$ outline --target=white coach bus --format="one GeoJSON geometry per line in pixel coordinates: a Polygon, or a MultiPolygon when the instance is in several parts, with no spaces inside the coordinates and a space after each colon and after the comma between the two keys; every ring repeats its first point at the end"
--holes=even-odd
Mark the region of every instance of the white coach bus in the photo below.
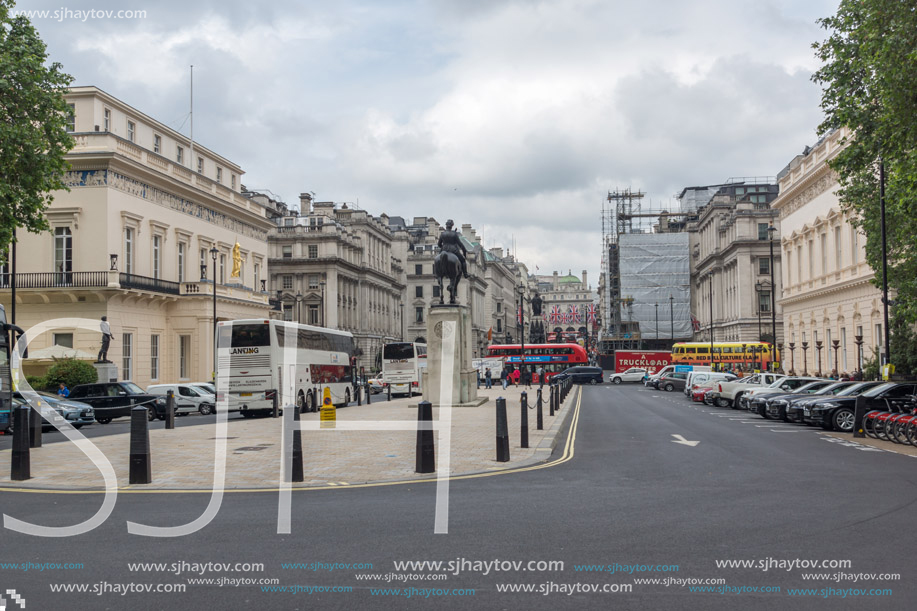
{"type": "Polygon", "coordinates": [[[351,359],[354,354],[354,342],[352,333],[276,320],[249,319],[218,322],[219,343],[218,392],[222,387],[222,376],[227,376],[228,401],[231,411],[239,410],[245,418],[272,410],[273,393],[279,390],[281,407],[295,402],[301,411],[317,411],[321,404],[324,389],[329,388],[334,405],[343,406],[350,402],[352,397],[353,372],[351,359]]]}
{"type": "Polygon", "coordinates": [[[427,365],[427,344],[412,342],[397,342],[383,345],[382,354],[382,379],[383,385],[390,385],[392,394],[403,394],[409,396],[415,393],[422,394],[422,373],[427,365]]]}

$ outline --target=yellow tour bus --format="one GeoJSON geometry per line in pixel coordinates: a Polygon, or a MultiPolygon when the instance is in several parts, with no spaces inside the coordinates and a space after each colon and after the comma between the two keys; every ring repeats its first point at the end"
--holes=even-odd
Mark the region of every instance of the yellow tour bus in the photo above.
{"type": "MultiPolygon", "coordinates": [[[[745,368],[752,366],[757,369],[768,370],[772,361],[779,367],[779,352],[775,355],[771,344],[764,342],[713,342],[712,366],[718,370],[741,365],[745,368]]],[[[711,342],[679,342],[672,345],[671,364],[692,365],[711,365],[711,342]]]]}

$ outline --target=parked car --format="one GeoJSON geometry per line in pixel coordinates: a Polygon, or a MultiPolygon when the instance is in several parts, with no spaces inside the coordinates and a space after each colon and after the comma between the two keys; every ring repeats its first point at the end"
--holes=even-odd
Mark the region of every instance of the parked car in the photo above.
{"type": "Polygon", "coordinates": [[[211,394],[215,396],[216,394],[216,388],[212,382],[192,382],[191,385],[201,389],[207,393],[211,394]]]}
{"type": "Polygon", "coordinates": [[[148,416],[150,420],[157,418],[165,421],[165,397],[146,393],[142,388],[131,382],[111,382],[77,385],[72,389],[69,398],[78,400],[93,407],[96,420],[102,424],[108,424],[113,418],[130,417],[131,409],[138,406],[146,407],[148,411],[148,416]]]}
{"type": "Polygon", "coordinates": [[[166,396],[169,390],[173,391],[175,412],[177,416],[198,412],[203,415],[214,413],[216,403],[215,394],[206,393],[200,388],[191,384],[160,384],[148,386],[147,392],[154,395],[166,396]]]}
{"type": "Polygon", "coordinates": [[[750,410],[751,401],[755,398],[766,395],[786,393],[799,388],[812,382],[820,381],[831,382],[815,377],[804,377],[798,376],[788,377],[784,376],[766,386],[753,388],[744,393],[736,399],[739,409],[750,410]]]}
{"type": "Polygon", "coordinates": [[[777,380],[786,376],[778,373],[763,372],[728,382],[717,382],[717,393],[715,397],[715,404],[719,407],[732,407],[736,409],[740,408],[743,395],[755,388],[768,386],[777,380]]]}
{"type": "Polygon", "coordinates": [[[573,366],[555,375],[552,379],[562,381],[569,378],[576,384],[587,384],[594,385],[604,382],[603,371],[600,367],[584,366],[573,366]]]}
{"type": "MultiPolygon", "coordinates": [[[[788,422],[792,422],[805,423],[804,412],[806,408],[810,408],[818,404],[830,401],[835,396],[811,396],[809,397],[801,397],[788,402],[782,409],[783,415],[783,419],[788,422]]],[[[854,397],[884,383],[876,380],[867,382],[857,382],[841,391],[836,396],[841,397],[852,396],[854,397]]]]}
{"type": "Polygon", "coordinates": [[[647,375],[647,370],[644,368],[638,368],[634,367],[620,373],[613,373],[609,374],[609,382],[617,385],[626,382],[641,382],[647,375]]]}
{"type": "MultiPolygon", "coordinates": [[[[850,396],[839,397],[835,396],[827,401],[804,409],[804,421],[819,425],[829,430],[833,429],[842,432],[852,432],[854,427],[856,397],[850,396]]],[[[898,408],[908,404],[917,387],[917,382],[888,382],[868,390],[861,395],[866,399],[866,411],[878,410],[891,411],[893,407],[898,408]]]]}
{"type": "Polygon", "coordinates": [[[655,388],[669,392],[676,390],[683,390],[685,386],[687,377],[687,372],[671,372],[664,375],[653,383],[655,388]]]}
{"type": "Polygon", "coordinates": [[[692,371],[688,373],[684,392],[686,396],[691,396],[695,389],[700,388],[713,388],[717,382],[724,381],[731,381],[737,379],[736,375],[726,372],[704,372],[692,371]]]}
{"type": "MultiPolygon", "coordinates": [[[[39,396],[39,406],[42,416],[42,429],[54,429],[51,421],[56,414],[69,422],[74,428],[79,429],[84,425],[91,424],[95,421],[93,408],[89,405],[81,402],[62,398],[57,395],[43,391],[36,391],[39,396]]],[[[20,391],[13,393],[14,402],[19,401],[18,405],[14,404],[14,408],[28,404],[20,391]]]]}
{"type": "Polygon", "coordinates": [[[377,378],[371,378],[368,380],[370,387],[370,394],[377,394],[382,393],[386,386],[380,377],[377,378]]]}
{"type": "MultiPolygon", "coordinates": [[[[768,419],[767,404],[770,399],[775,398],[781,398],[789,396],[804,395],[812,395],[837,383],[830,380],[814,380],[796,387],[791,387],[784,392],[767,393],[764,390],[756,392],[753,396],[749,396],[748,403],[748,411],[768,419]]],[[[784,381],[783,385],[790,386],[789,377],[784,381]]]]}
{"type": "Polygon", "coordinates": [[[816,400],[837,395],[852,387],[857,385],[857,382],[849,381],[834,382],[810,394],[797,393],[784,395],[773,395],[766,398],[765,409],[766,418],[788,421],[786,414],[786,406],[793,402],[797,402],[808,399],[814,399],[816,400]]]}

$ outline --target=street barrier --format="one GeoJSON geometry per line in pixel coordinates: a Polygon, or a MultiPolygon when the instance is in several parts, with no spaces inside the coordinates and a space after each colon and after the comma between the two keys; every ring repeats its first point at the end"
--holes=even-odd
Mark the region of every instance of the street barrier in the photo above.
{"type": "Polygon", "coordinates": [[[496,400],[496,462],[508,462],[510,459],[510,453],[506,405],[506,399],[501,397],[496,400]]]}
{"type": "Polygon", "coordinates": [[[542,390],[539,388],[537,392],[537,400],[536,423],[536,430],[543,430],[543,425],[542,390]]]}
{"type": "Polygon", "coordinates": [[[42,434],[41,415],[39,411],[34,409],[30,409],[29,414],[28,426],[29,434],[29,444],[31,448],[40,448],[42,445],[42,434]]]}
{"type": "Polygon", "coordinates": [[[144,407],[134,407],[131,411],[130,433],[129,480],[129,484],[148,484],[152,482],[151,471],[151,460],[148,421],[148,410],[144,407]]]}
{"type": "Polygon", "coordinates": [[[13,410],[13,446],[11,458],[11,481],[22,481],[30,479],[30,433],[29,429],[30,411],[29,407],[24,406],[13,410]]]}
{"type": "Polygon", "coordinates": [[[549,411],[550,409],[549,415],[553,417],[555,414],[555,408],[556,396],[555,389],[556,385],[552,383],[549,387],[550,392],[549,405],[549,411]]]}
{"type": "MultiPolygon", "coordinates": [[[[175,429],[175,409],[174,390],[168,390],[166,396],[166,420],[165,429],[175,429]]],[[[155,411],[155,406],[153,408],[155,411]]]]}
{"type": "MultiPolygon", "coordinates": [[[[301,431],[298,425],[301,419],[300,410],[297,406],[294,410],[293,421],[294,419],[293,442],[292,459],[291,482],[304,482],[303,457],[301,431]]],[[[276,410],[277,404],[276,392],[274,405],[276,410]]]]}
{"type": "Polygon", "coordinates": [[[857,396],[855,402],[855,418],[853,432],[853,438],[865,438],[866,434],[864,428],[864,417],[866,413],[866,398],[862,396],[857,396]]]}
{"type": "Polygon", "coordinates": [[[366,404],[369,405],[371,404],[371,394],[369,382],[368,381],[364,384],[366,399],[366,404]]]}
{"type": "Polygon", "coordinates": [[[357,406],[361,406],[362,404],[362,386],[360,385],[356,385],[355,387],[355,391],[357,406]]]}
{"type": "Polygon", "coordinates": [[[416,437],[415,464],[415,473],[431,473],[435,471],[434,437],[432,426],[432,403],[428,401],[421,401],[418,405],[418,427],[416,437]]]}
{"type": "MultiPolygon", "coordinates": [[[[274,389],[272,393],[272,418],[279,418],[279,389],[274,389]]],[[[299,412],[299,407],[296,405],[295,410],[298,415],[299,412]]]]}
{"type": "Polygon", "coordinates": [[[520,434],[521,448],[528,448],[528,417],[527,394],[524,390],[521,394],[521,411],[520,434]]]}

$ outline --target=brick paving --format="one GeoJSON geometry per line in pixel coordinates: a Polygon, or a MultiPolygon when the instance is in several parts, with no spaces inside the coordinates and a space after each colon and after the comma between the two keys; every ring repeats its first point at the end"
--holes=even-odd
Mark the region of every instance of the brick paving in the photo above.
{"type": "MultiPolygon", "coordinates": [[[[323,429],[302,431],[304,482],[293,487],[356,484],[429,478],[437,475],[414,473],[418,397],[337,409],[337,421],[343,425],[355,421],[408,422],[410,430],[355,430],[323,429]]],[[[578,393],[574,387],[558,415],[549,416],[548,389],[544,388],[544,431],[536,430],[536,409],[529,409],[529,449],[520,448],[520,390],[528,390],[529,406],[534,403],[537,389],[496,388],[478,391],[490,400],[477,408],[452,408],[450,474],[455,475],[500,470],[541,462],[549,457],[554,444],[564,442],[558,436],[563,421],[571,414],[578,393]],[[502,395],[507,401],[511,462],[496,463],[495,400],[502,395]]],[[[129,439],[128,433],[97,437],[91,440],[112,463],[120,489],[211,490],[214,476],[214,451],[217,428],[213,415],[209,423],[166,430],[162,422],[151,423],[150,437],[153,483],[146,485],[128,485],[129,439]]],[[[276,488],[280,481],[282,418],[231,419],[227,424],[226,489],[253,489],[276,488]]],[[[0,451],[0,486],[7,488],[32,488],[86,490],[105,488],[101,473],[73,443],[49,443],[31,451],[31,479],[19,483],[9,480],[11,450],[0,451]]],[[[302,414],[307,426],[318,426],[319,414],[302,414]]],[[[437,466],[440,460],[440,437],[434,433],[437,466]]],[[[441,409],[433,408],[433,421],[439,421],[441,409]]],[[[205,418],[193,414],[187,418],[205,418]]]]}

